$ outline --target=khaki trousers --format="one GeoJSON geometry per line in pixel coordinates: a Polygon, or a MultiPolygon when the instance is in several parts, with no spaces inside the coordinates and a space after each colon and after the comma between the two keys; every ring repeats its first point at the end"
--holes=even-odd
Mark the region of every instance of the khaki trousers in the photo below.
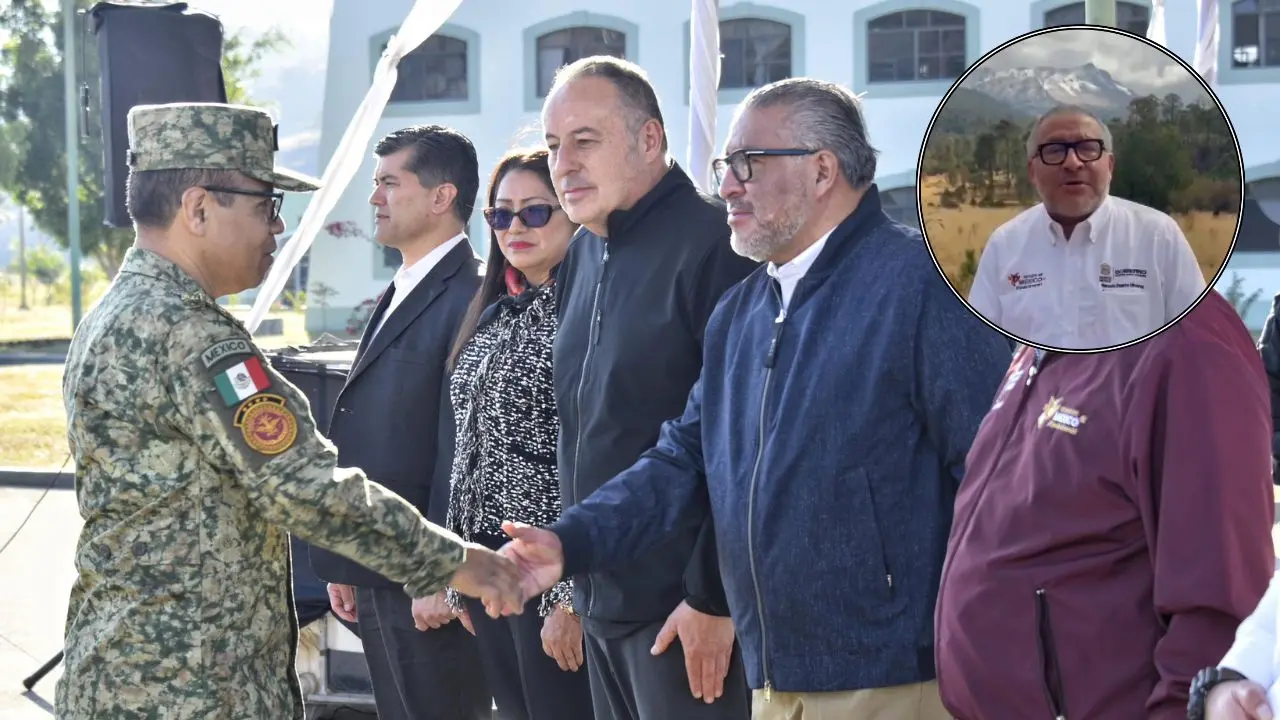
{"type": "Polygon", "coordinates": [[[842,692],[792,693],[773,691],[767,701],[763,690],[754,690],[752,698],[752,720],[951,720],[941,703],[937,681],[916,684],[842,692]]]}

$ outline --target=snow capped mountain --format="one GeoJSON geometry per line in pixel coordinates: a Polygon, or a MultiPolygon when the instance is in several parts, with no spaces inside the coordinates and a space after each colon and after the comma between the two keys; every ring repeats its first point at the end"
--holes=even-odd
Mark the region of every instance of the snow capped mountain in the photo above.
{"type": "Polygon", "coordinates": [[[1074,68],[1022,68],[999,70],[979,67],[965,79],[964,86],[983,93],[1030,114],[1038,114],[1057,104],[1075,104],[1105,115],[1124,115],[1131,100],[1139,96],[1134,91],[1118,82],[1108,72],[1090,63],[1074,68]]]}

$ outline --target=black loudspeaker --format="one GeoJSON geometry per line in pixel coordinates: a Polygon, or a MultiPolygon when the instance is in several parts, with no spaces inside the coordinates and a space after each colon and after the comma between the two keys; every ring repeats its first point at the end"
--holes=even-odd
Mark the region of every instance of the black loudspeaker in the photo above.
{"type": "Polygon", "coordinates": [[[88,12],[97,41],[101,84],[100,88],[104,163],[104,223],[113,227],[129,227],[131,222],[126,209],[127,150],[127,113],[136,105],[181,102],[226,102],[226,91],[221,66],[223,28],[217,17],[189,9],[187,3],[172,3],[164,5],[142,5],[125,2],[98,2],[88,12]]]}

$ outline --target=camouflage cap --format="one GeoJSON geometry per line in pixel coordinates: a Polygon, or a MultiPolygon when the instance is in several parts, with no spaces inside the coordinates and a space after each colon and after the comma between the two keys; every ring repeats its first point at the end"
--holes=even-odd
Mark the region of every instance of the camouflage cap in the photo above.
{"type": "Polygon", "coordinates": [[[262,109],[245,106],[215,103],[175,103],[159,105],[137,105],[129,111],[127,121],[129,144],[129,166],[136,171],[179,169],[235,170],[282,190],[300,192],[314,191],[321,186],[317,179],[274,165],[274,155],[278,147],[278,130],[269,114],[262,109]]]}

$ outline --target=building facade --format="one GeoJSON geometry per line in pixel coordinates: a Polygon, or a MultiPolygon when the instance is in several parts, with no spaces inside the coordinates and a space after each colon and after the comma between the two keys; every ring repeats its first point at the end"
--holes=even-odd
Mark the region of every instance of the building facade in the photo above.
{"type": "MultiPolygon", "coordinates": [[[[1084,2],[1063,0],[776,0],[772,3],[722,1],[720,5],[722,69],[716,144],[723,143],[734,107],[752,88],[787,76],[812,76],[841,83],[863,95],[870,140],[880,151],[877,180],[891,215],[918,226],[915,188],[917,159],[930,120],[943,95],[967,67],[1008,39],[1037,28],[1084,22],[1084,2]]],[[[400,63],[398,84],[375,132],[375,138],[405,125],[429,121],[455,127],[474,140],[480,157],[482,182],[498,157],[513,145],[538,142],[540,105],[557,67],[587,55],[612,53],[643,65],[657,87],[674,158],[684,163],[689,114],[689,0],[649,0],[645,2],[555,0],[521,3],[508,0],[464,0],[445,26],[400,63]]],[[[1215,89],[1236,128],[1251,181],[1280,177],[1280,146],[1274,142],[1274,108],[1280,107],[1280,6],[1257,0],[1220,0],[1219,78],[1215,89]]],[[[320,150],[321,167],[326,165],[368,88],[379,55],[412,6],[414,0],[334,0],[320,150]]],[[[320,233],[310,254],[310,281],[333,289],[324,323],[317,309],[308,311],[308,330],[342,330],[353,309],[384,287],[399,265],[398,255],[357,236],[339,238],[320,233]]],[[[349,221],[371,236],[373,212],[367,201],[374,162],[371,154],[327,221],[349,221]]],[[[1196,32],[1195,2],[1179,2],[1166,4],[1166,35],[1170,49],[1190,62],[1194,55],[1196,32]]],[[[1249,263],[1280,267],[1280,226],[1261,212],[1249,214],[1255,247],[1272,250],[1249,263]]],[[[1118,0],[1117,24],[1136,33],[1145,33],[1151,9],[1149,0],[1118,0]]],[[[482,253],[487,242],[479,201],[469,229],[473,245],[482,253]]],[[[1272,280],[1242,266],[1249,287],[1272,280]]]]}

